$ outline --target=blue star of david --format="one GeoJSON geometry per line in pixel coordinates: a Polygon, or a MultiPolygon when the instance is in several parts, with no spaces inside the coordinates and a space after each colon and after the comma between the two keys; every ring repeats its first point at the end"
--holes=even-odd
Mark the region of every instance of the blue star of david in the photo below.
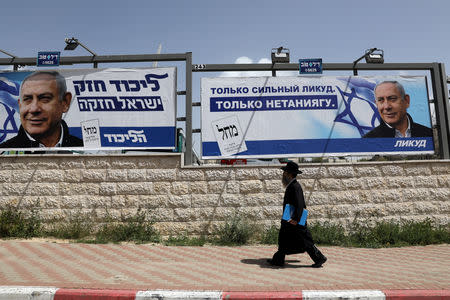
{"type": "Polygon", "coordinates": [[[342,96],[343,102],[345,106],[344,110],[335,117],[335,122],[339,122],[347,124],[356,127],[362,137],[364,135],[375,127],[375,121],[379,118],[377,108],[374,103],[366,99],[357,96],[356,90],[353,88],[351,88],[351,93],[346,92],[342,91],[337,85],[337,88],[342,96]],[[361,100],[367,102],[370,106],[374,113],[373,114],[370,122],[371,126],[366,126],[360,125],[356,118],[351,110],[351,102],[355,99],[361,100]]]}
{"type": "Polygon", "coordinates": [[[8,133],[17,133],[18,129],[14,119],[15,109],[10,107],[4,103],[0,102],[5,108],[5,110],[7,114],[7,116],[3,124],[3,129],[0,128],[0,142],[4,142],[3,141],[6,137],[8,133]],[[7,129],[9,124],[11,128],[12,126],[12,129],[7,129]]]}

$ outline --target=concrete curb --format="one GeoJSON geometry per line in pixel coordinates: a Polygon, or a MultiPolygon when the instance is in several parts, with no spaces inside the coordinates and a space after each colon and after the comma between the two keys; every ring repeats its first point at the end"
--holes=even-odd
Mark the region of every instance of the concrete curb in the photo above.
{"type": "Polygon", "coordinates": [[[120,300],[179,299],[227,299],[231,300],[252,299],[280,299],[342,300],[347,299],[351,300],[355,299],[376,300],[417,300],[421,299],[432,300],[450,300],[450,290],[339,290],[315,290],[293,291],[259,292],[208,291],[170,290],[148,290],[144,291],[130,290],[83,289],[70,289],[50,287],[0,286],[0,300],[105,300],[109,299],[120,300]]]}

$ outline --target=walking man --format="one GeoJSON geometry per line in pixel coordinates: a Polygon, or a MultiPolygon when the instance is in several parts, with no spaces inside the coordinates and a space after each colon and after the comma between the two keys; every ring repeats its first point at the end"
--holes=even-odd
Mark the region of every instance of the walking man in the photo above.
{"type": "Polygon", "coordinates": [[[289,161],[286,166],[280,168],[283,170],[282,183],[286,189],[284,194],[283,209],[284,212],[288,203],[291,209],[290,215],[290,219],[286,220],[282,219],[278,239],[278,250],[268,262],[272,265],[277,266],[283,266],[285,262],[285,255],[307,252],[313,261],[312,267],[316,268],[320,267],[328,260],[319,250],[315,245],[311,234],[307,228],[307,223],[300,225],[299,222],[303,212],[306,207],[302,188],[296,179],[297,174],[302,173],[296,163],[289,161]]]}

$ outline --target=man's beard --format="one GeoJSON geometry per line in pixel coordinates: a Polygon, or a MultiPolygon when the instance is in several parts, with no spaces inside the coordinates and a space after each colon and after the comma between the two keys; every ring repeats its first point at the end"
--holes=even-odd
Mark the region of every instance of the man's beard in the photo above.
{"type": "Polygon", "coordinates": [[[282,178],[282,180],[281,180],[284,187],[286,187],[289,183],[291,179],[288,177],[283,175],[282,178]]]}

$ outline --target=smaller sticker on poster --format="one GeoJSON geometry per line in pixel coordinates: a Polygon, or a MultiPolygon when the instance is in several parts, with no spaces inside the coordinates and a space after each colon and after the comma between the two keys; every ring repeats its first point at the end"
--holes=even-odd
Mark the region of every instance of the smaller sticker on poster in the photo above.
{"type": "Polygon", "coordinates": [[[237,116],[231,116],[226,118],[220,119],[212,122],[212,126],[220,151],[222,156],[227,156],[233,155],[247,150],[244,138],[244,134],[240,126],[237,116]]]}

